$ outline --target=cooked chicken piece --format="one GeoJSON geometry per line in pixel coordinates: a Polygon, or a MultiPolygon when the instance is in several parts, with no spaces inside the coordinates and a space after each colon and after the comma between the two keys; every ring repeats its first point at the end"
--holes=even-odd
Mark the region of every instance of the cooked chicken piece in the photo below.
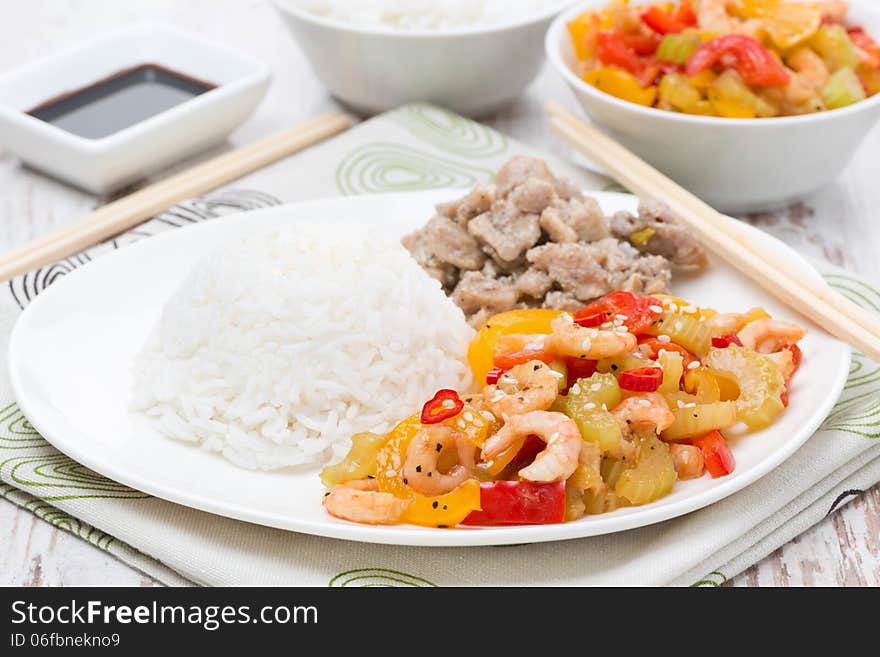
{"type": "Polygon", "coordinates": [[[671,271],[668,261],[661,256],[653,255],[639,257],[636,263],[636,270],[621,284],[621,289],[643,295],[662,294],[668,293],[671,280],[671,271]]]}
{"type": "Polygon", "coordinates": [[[643,271],[638,263],[642,259],[635,249],[612,238],[608,238],[589,244],[561,244],[549,243],[528,251],[527,258],[538,270],[546,271],[553,282],[565,292],[569,293],[581,301],[586,302],[628,285],[632,289],[639,286],[649,290],[668,286],[668,267],[659,267],[653,262],[643,271]]]}
{"type": "Polygon", "coordinates": [[[488,183],[478,183],[474,188],[464,196],[454,201],[436,205],[437,214],[450,218],[462,225],[466,225],[472,218],[489,210],[495,199],[495,185],[488,183]]]}
{"type": "Polygon", "coordinates": [[[516,262],[530,248],[537,243],[541,235],[538,215],[523,213],[513,204],[503,200],[497,200],[493,205],[491,211],[478,216],[468,224],[468,231],[482,244],[491,248],[491,253],[507,263],[516,262]]]}
{"type": "Polygon", "coordinates": [[[427,231],[425,227],[403,237],[401,243],[410,253],[418,264],[431,276],[439,281],[447,293],[451,292],[458,281],[459,275],[459,269],[453,265],[442,261],[434,255],[430,248],[430,241],[426,238],[427,231]]]}
{"type": "Polygon", "coordinates": [[[584,302],[579,300],[570,293],[556,290],[548,292],[544,301],[543,307],[559,310],[569,311],[573,312],[583,308],[584,302]]]}
{"type": "Polygon", "coordinates": [[[596,201],[590,197],[582,200],[574,199],[570,201],[557,200],[541,214],[541,225],[553,242],[592,242],[608,237],[610,233],[608,224],[596,201]]]}
{"type": "Polygon", "coordinates": [[[506,197],[514,188],[533,178],[547,182],[555,186],[557,181],[544,160],[523,155],[518,155],[509,160],[497,173],[495,177],[498,198],[506,197]]]}
{"type": "Polygon", "coordinates": [[[545,231],[552,242],[563,243],[573,243],[578,241],[578,235],[575,229],[564,220],[566,216],[559,208],[552,206],[545,209],[542,213],[540,219],[540,226],[545,231]]]}
{"type": "Polygon", "coordinates": [[[582,200],[585,198],[578,187],[568,179],[564,177],[560,177],[556,179],[555,187],[557,193],[563,200],[573,200],[571,199],[582,200]]]}
{"type": "Polygon", "coordinates": [[[488,278],[480,272],[470,271],[463,274],[452,294],[453,301],[462,309],[466,316],[472,315],[483,309],[495,314],[510,309],[517,303],[518,294],[510,278],[488,278]]]}
{"type": "Polygon", "coordinates": [[[536,178],[531,178],[513,189],[507,199],[523,212],[530,213],[539,214],[545,210],[554,200],[556,193],[555,187],[549,182],[536,178]]]}
{"type": "Polygon", "coordinates": [[[547,273],[533,267],[528,269],[515,278],[515,287],[521,296],[539,300],[543,298],[552,287],[552,281],[547,273]]]}
{"type": "Polygon", "coordinates": [[[707,257],[703,248],[684,227],[676,223],[668,208],[658,202],[644,202],[639,206],[638,217],[623,211],[614,214],[611,220],[611,229],[613,234],[621,239],[630,241],[639,251],[665,257],[676,267],[684,269],[697,269],[705,267],[707,263],[707,257]]]}
{"type": "Polygon", "coordinates": [[[465,270],[479,270],[487,259],[477,242],[464,227],[444,216],[436,215],[428,223],[425,228],[425,236],[434,255],[442,261],[465,270]]]}

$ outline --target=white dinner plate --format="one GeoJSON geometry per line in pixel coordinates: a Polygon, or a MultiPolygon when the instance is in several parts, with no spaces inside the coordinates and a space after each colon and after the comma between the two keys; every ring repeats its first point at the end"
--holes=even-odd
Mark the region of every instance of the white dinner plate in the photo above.
{"type": "MultiPolygon", "coordinates": [[[[375,527],[350,523],[327,516],[321,505],[323,490],[317,470],[262,472],[240,469],[220,456],[162,436],[128,410],[133,379],[132,364],[166,302],[201,257],[229,238],[282,223],[322,222],[335,231],[354,220],[398,236],[425,223],[434,203],[461,195],[460,190],[355,197],[306,202],[228,216],[168,232],[108,254],[58,281],[32,301],[13,328],[9,356],[11,380],[19,405],[36,429],[59,450],[107,477],[153,495],[203,511],[293,531],[352,540],[405,545],[457,546],[523,543],[566,539],[616,532],[666,520],[704,507],[740,490],[782,463],[812,435],[838,398],[849,370],[850,348],[813,325],[802,343],[804,362],[791,391],[789,408],[769,429],[731,440],[737,466],[732,474],[719,479],[703,478],[677,483],[672,494],[646,506],[627,508],[565,524],[523,527],[436,529],[405,525],[375,527]]],[[[695,303],[727,311],[740,311],[760,305],[777,317],[806,322],[723,263],[714,262],[704,274],[673,279],[673,292],[695,303]]],[[[787,246],[758,231],[743,226],[772,246],[780,258],[808,278],[819,274],[787,246]]],[[[634,208],[637,200],[627,194],[595,193],[605,212],[634,208]]]]}

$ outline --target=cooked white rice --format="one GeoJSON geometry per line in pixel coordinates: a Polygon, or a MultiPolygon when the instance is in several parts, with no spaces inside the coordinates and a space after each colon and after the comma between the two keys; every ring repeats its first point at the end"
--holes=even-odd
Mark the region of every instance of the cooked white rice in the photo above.
{"type": "Polygon", "coordinates": [[[319,16],[345,22],[374,27],[379,26],[405,30],[452,30],[466,28],[490,26],[513,22],[566,5],[568,0],[286,0],[289,4],[319,16]]]}
{"type": "Polygon", "coordinates": [[[324,235],[287,228],[257,234],[229,243],[202,261],[170,300],[136,364],[133,409],[147,414],[166,437],[197,443],[248,469],[270,469],[323,462],[346,452],[352,434],[363,431],[383,432],[417,409],[440,388],[464,389],[471,381],[464,355],[473,333],[460,310],[445,296],[438,282],[428,276],[396,241],[351,231],[329,231],[324,235]]]}

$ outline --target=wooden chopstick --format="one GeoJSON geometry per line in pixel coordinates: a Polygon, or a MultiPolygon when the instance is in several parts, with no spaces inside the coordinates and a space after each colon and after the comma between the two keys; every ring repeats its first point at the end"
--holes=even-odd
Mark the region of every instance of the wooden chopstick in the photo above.
{"type": "Polygon", "coordinates": [[[665,203],[672,211],[704,244],[710,251],[730,264],[784,303],[794,308],[834,335],[875,360],[880,361],[880,317],[868,312],[832,289],[824,282],[805,280],[787,268],[775,252],[743,231],[736,220],[720,213],[645,162],[594,126],[585,122],[552,100],[546,106],[551,125],[560,136],[577,150],[600,164],[619,182],[638,195],[665,203]]]}
{"type": "Polygon", "coordinates": [[[327,113],[281,132],[220,155],[99,208],[80,220],[0,256],[0,280],[5,280],[76,253],[96,243],[128,229],[166,210],[181,201],[207,192],[290,155],[346,129],[351,125],[350,119],[341,113],[327,113]]]}

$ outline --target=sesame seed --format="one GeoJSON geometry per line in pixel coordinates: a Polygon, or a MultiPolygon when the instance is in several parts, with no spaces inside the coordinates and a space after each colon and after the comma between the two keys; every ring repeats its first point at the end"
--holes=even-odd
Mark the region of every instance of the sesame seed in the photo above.
{"type": "Polygon", "coordinates": [[[657,338],[659,342],[666,344],[670,343],[671,339],[669,335],[664,334],[660,334],[657,338]]]}
{"type": "Polygon", "coordinates": [[[580,394],[581,393],[581,389],[580,384],[576,383],[570,388],[570,392],[576,395],[580,394]]]}
{"type": "Polygon", "coordinates": [[[696,407],[697,404],[695,402],[691,402],[684,405],[684,408],[692,408],[696,407]]]}
{"type": "Polygon", "coordinates": [[[684,404],[681,400],[677,400],[677,406],[679,409],[684,408],[684,404]]]}
{"type": "Polygon", "coordinates": [[[649,407],[651,406],[651,402],[647,400],[643,399],[642,399],[638,401],[639,405],[643,407],[649,407]]]}
{"type": "Polygon", "coordinates": [[[629,318],[627,315],[623,314],[616,314],[615,319],[622,322],[627,320],[629,318]]]}
{"type": "Polygon", "coordinates": [[[490,400],[491,403],[497,402],[504,398],[506,396],[504,392],[500,390],[497,390],[495,394],[490,400]]]}
{"type": "Polygon", "coordinates": [[[612,322],[605,322],[600,325],[601,330],[602,329],[603,329],[607,330],[612,328],[613,326],[612,322]]]}
{"type": "Polygon", "coordinates": [[[560,379],[565,378],[563,374],[554,370],[551,370],[550,373],[553,376],[558,379],[560,379]]]}
{"type": "Polygon", "coordinates": [[[592,410],[596,408],[596,404],[592,402],[587,402],[589,403],[584,404],[584,409],[587,410],[592,410]]]}
{"type": "Polygon", "coordinates": [[[608,411],[607,405],[604,402],[601,407],[603,411],[608,411]]]}
{"type": "Polygon", "coordinates": [[[666,354],[667,352],[666,350],[661,348],[661,349],[658,350],[658,358],[659,358],[666,354]]]}
{"type": "Polygon", "coordinates": [[[460,429],[464,429],[467,427],[466,426],[465,422],[461,419],[459,419],[456,424],[460,429]]]}
{"type": "Polygon", "coordinates": [[[562,316],[566,322],[573,323],[574,319],[572,315],[567,313],[562,316]]]}
{"type": "Polygon", "coordinates": [[[466,411],[463,415],[464,419],[468,422],[473,422],[474,418],[471,412],[470,411],[466,411]]]}
{"type": "Polygon", "coordinates": [[[653,312],[659,314],[663,311],[662,307],[656,305],[652,305],[648,308],[653,312]]]}
{"type": "Polygon", "coordinates": [[[696,314],[699,310],[696,306],[690,305],[686,307],[681,310],[686,314],[696,314]]]}
{"type": "Polygon", "coordinates": [[[597,383],[595,383],[591,385],[589,389],[592,391],[597,391],[601,389],[601,384],[597,383]]]}
{"type": "Polygon", "coordinates": [[[558,440],[559,438],[559,433],[555,431],[550,437],[548,441],[549,442],[554,442],[558,440]]]}
{"type": "Polygon", "coordinates": [[[700,361],[692,361],[692,362],[688,364],[687,369],[692,370],[699,368],[701,365],[700,361]]]}
{"type": "Polygon", "coordinates": [[[588,337],[583,340],[582,346],[582,350],[586,352],[587,352],[591,349],[592,343],[590,338],[588,337]]]}
{"type": "Polygon", "coordinates": [[[495,422],[496,418],[495,417],[491,412],[483,410],[484,411],[480,411],[480,415],[489,422],[495,422]]]}

